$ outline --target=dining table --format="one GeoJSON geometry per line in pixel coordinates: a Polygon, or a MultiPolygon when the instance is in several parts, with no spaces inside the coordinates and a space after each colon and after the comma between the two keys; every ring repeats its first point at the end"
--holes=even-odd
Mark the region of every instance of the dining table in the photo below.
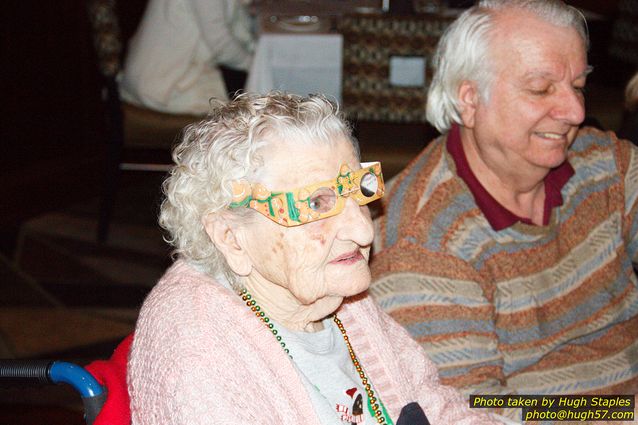
{"type": "Polygon", "coordinates": [[[253,62],[249,70],[245,89],[249,92],[262,94],[272,90],[276,90],[305,95],[316,93],[321,93],[341,102],[342,59],[343,37],[337,32],[337,22],[340,16],[352,13],[382,13],[382,2],[377,0],[263,0],[256,2],[253,9],[256,23],[257,41],[253,62]]]}
{"type": "MultiPolygon", "coordinates": [[[[346,15],[381,15],[389,13],[388,5],[392,3],[385,0],[255,0],[252,8],[255,21],[255,29],[257,40],[253,61],[249,69],[245,88],[247,92],[263,94],[272,90],[276,90],[305,95],[316,93],[321,93],[341,103],[342,99],[343,37],[338,28],[339,20],[346,15]]],[[[453,17],[458,15],[462,10],[442,6],[434,15],[441,17],[453,17]]]]}

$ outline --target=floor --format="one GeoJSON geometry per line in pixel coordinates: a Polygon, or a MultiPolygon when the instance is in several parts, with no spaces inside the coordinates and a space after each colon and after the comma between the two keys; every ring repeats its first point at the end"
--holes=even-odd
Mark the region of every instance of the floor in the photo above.
{"type": "MultiPolygon", "coordinates": [[[[160,197],[159,189],[161,175],[141,174],[124,174],[108,242],[99,246],[95,241],[98,198],[89,195],[62,208],[31,217],[23,222],[12,244],[2,241],[2,246],[12,246],[11,251],[0,254],[0,353],[1,358],[60,359],[85,364],[94,359],[108,357],[118,342],[133,329],[138,310],[145,296],[170,262],[170,254],[155,223],[160,197]]],[[[54,387],[0,388],[0,424],[83,424],[80,398],[67,385],[54,387]]],[[[419,126],[386,126],[362,123],[357,129],[364,160],[382,160],[386,179],[395,174],[418,152],[433,133],[431,129],[419,126]]],[[[588,113],[605,128],[616,129],[620,120],[621,90],[593,86],[587,95],[596,100],[589,103],[588,113]]]]}

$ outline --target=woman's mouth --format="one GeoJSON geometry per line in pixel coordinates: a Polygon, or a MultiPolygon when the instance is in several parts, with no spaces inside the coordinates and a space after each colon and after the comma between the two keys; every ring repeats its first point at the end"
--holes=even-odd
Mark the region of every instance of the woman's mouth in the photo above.
{"type": "Polygon", "coordinates": [[[348,253],[343,254],[337,257],[328,263],[331,264],[348,265],[353,264],[365,259],[359,249],[356,249],[348,253]]]}

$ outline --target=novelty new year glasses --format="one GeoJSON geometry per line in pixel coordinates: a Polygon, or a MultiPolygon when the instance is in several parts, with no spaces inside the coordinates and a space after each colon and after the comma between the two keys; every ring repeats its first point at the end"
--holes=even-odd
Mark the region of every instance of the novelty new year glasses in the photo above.
{"type": "Polygon", "coordinates": [[[230,208],[246,207],[254,209],[275,222],[287,227],[296,226],[336,215],[342,212],[345,206],[346,197],[352,197],[360,206],[365,205],[382,197],[384,193],[384,184],[380,162],[361,163],[362,168],[356,171],[352,171],[347,164],[341,165],[338,176],[333,180],[313,184],[290,191],[270,191],[258,182],[253,184],[242,181],[233,182],[233,197],[230,208]]]}

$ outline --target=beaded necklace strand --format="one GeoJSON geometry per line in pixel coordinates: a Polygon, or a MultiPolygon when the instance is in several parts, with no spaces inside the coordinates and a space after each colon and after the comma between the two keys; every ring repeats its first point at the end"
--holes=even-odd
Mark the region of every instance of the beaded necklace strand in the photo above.
{"type": "Polygon", "coordinates": [[[280,344],[286,354],[288,354],[291,359],[293,358],[290,354],[288,349],[285,343],[280,335],[278,335],[278,330],[274,326],[269,317],[267,317],[260,307],[252,297],[252,295],[246,290],[248,289],[244,289],[238,294],[241,296],[242,300],[246,302],[246,304],[255,314],[270,330],[280,344]]]}
{"type": "MultiPolygon", "coordinates": [[[[369,404],[374,413],[374,417],[379,424],[389,424],[393,423],[385,418],[387,414],[381,400],[377,399],[369,381],[351,345],[345,328],[339,318],[334,314],[333,320],[340,331],[347,347],[351,360],[359,376],[368,397],[369,404]]],[[[246,304],[254,313],[270,330],[282,347],[284,351],[288,354],[291,359],[293,358],[281,336],[270,319],[256,302],[250,293],[246,289],[242,289],[239,294],[246,304]]]]}

